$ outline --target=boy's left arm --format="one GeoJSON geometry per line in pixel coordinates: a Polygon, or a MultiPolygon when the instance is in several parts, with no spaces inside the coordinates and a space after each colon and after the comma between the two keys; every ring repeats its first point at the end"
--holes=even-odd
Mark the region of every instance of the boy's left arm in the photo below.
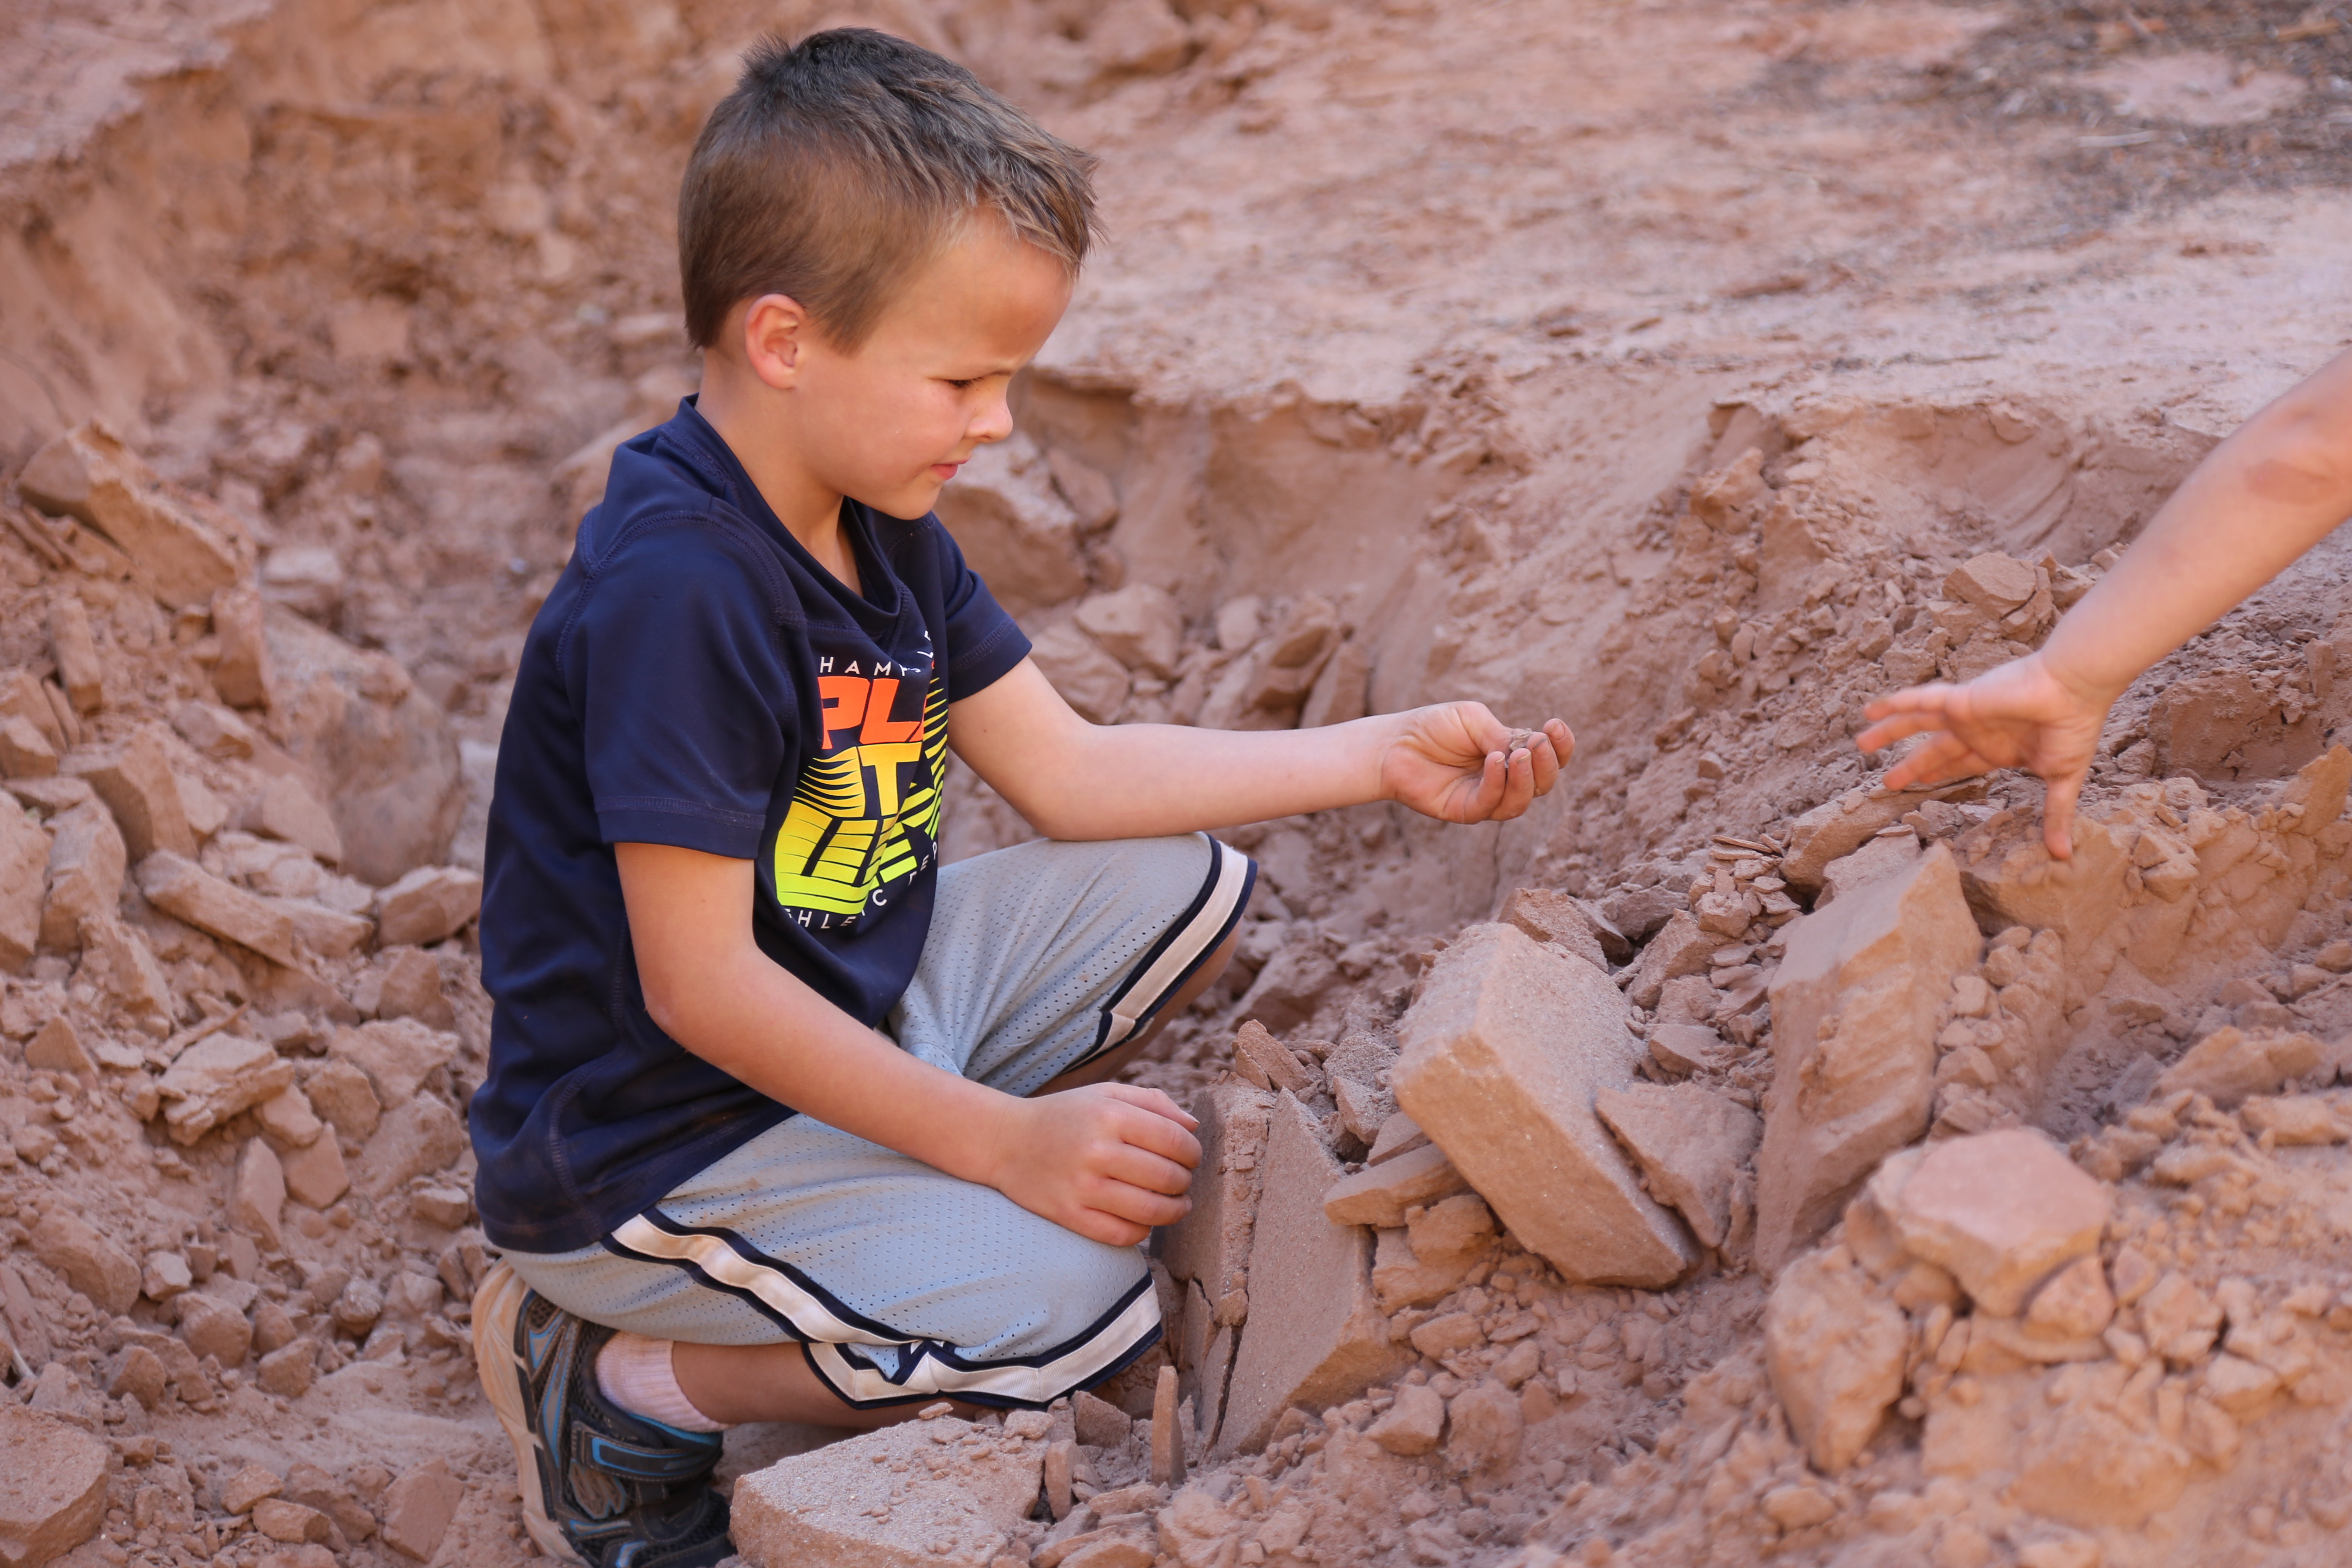
{"type": "Polygon", "coordinates": [[[1462,823],[1513,819],[1551,787],[1575,743],[1567,725],[1554,718],[1532,731],[1507,727],[1480,702],[1454,702],[1305,731],[1227,731],[1161,724],[1094,725],[1076,715],[1031,661],[950,708],[950,742],[959,756],[1040,832],[1052,838],[1077,840],[1150,837],[1222,826],[1391,799],[1440,820],[1462,823]]]}

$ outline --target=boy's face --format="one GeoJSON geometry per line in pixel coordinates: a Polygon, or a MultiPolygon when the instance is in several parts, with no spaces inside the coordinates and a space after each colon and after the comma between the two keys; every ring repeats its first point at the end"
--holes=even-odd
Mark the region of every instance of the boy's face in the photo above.
{"type": "Polygon", "coordinates": [[[1039,352],[1070,302],[1072,281],[1059,259],[1015,237],[1003,222],[981,216],[962,237],[907,283],[862,346],[845,353],[819,333],[800,333],[793,418],[800,460],[823,486],[899,519],[917,519],[931,510],[940,490],[980,445],[1004,439],[1013,427],[1007,397],[1012,376],[1039,352]]]}

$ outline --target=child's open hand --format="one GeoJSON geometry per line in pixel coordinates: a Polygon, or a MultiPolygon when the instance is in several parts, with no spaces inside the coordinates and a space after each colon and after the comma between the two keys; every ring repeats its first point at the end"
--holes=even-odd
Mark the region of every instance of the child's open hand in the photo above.
{"type": "Polygon", "coordinates": [[[1188,1213],[1190,1175],[1201,1161],[1201,1148],[1192,1131],[1199,1123],[1160,1090],[1112,1081],[1010,1102],[988,1184],[1022,1206],[1087,1237],[1113,1246],[1135,1246],[1155,1226],[1171,1224],[1188,1213]]]}
{"type": "Polygon", "coordinates": [[[2055,858],[2070,859],[2072,816],[2112,700],[2075,689],[2050,668],[2040,652],[2008,662],[1960,686],[1940,683],[1908,689],[1877,699],[1864,710],[1874,723],[1856,738],[1861,750],[1872,752],[1915,733],[1929,732],[1929,740],[1889,770],[1883,782],[1891,788],[1943,783],[2000,767],[2026,766],[2047,784],[2043,819],[2045,845],[2055,858]]]}
{"type": "Polygon", "coordinates": [[[1381,758],[1381,784],[1385,796],[1440,820],[1463,824],[1512,819],[1523,814],[1535,797],[1549,791],[1574,749],[1574,737],[1563,721],[1554,718],[1536,731],[1515,730],[1501,723],[1483,703],[1462,701],[1424,708],[1405,716],[1406,727],[1385,748],[1381,758]]]}

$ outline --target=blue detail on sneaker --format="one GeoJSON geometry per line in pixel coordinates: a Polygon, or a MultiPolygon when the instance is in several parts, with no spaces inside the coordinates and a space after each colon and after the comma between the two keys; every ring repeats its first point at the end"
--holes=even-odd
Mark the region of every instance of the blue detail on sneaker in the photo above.
{"type": "Polygon", "coordinates": [[[602,1397],[594,1375],[595,1357],[614,1332],[564,1311],[533,1291],[523,1296],[511,1341],[547,1516],[587,1568],[711,1568],[732,1553],[727,1504],[709,1485],[721,1451],[720,1435],[685,1432],[619,1408],[602,1397]]]}

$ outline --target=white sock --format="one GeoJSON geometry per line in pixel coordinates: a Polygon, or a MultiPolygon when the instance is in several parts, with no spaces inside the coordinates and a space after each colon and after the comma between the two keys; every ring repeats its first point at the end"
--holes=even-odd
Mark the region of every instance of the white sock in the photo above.
{"type": "Polygon", "coordinates": [[[607,1342],[597,1359],[596,1375],[599,1391],[606,1400],[633,1414],[687,1432],[715,1433],[725,1429],[725,1425],[709,1419],[688,1399],[677,1381],[672,1365],[672,1342],[656,1340],[623,1331],[607,1342]]]}

